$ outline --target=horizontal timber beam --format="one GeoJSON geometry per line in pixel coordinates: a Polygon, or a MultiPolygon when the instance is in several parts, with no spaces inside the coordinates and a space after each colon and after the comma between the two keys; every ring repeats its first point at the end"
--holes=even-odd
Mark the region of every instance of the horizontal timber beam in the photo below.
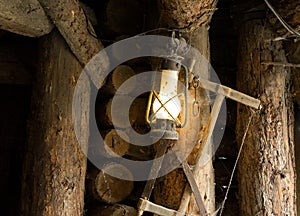
{"type": "Polygon", "coordinates": [[[228,87],[220,84],[209,81],[204,79],[198,78],[200,86],[200,87],[210,91],[214,92],[218,94],[224,95],[226,97],[243,104],[250,107],[257,109],[260,109],[261,103],[259,99],[254,98],[250,96],[228,87]]]}
{"type": "Polygon", "coordinates": [[[53,28],[52,24],[48,18],[40,4],[37,0],[0,0],[0,29],[8,31],[25,36],[34,37],[39,37],[49,33],[53,28]]]}

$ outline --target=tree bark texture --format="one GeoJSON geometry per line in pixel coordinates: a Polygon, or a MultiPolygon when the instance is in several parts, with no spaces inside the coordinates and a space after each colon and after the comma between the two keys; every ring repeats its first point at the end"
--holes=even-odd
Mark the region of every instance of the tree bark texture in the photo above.
{"type": "Polygon", "coordinates": [[[205,25],[210,22],[212,15],[216,9],[217,0],[196,1],[184,0],[180,1],[174,0],[159,0],[159,7],[161,12],[161,16],[160,20],[163,26],[167,26],[171,28],[180,29],[184,31],[189,32],[193,31],[202,25],[205,25]]]}
{"type": "Polygon", "coordinates": [[[40,4],[37,0],[14,0],[8,1],[4,0],[0,0],[0,29],[6,30],[18,34],[31,37],[39,37],[43,35],[48,34],[53,28],[52,24],[48,18],[40,4]]]}
{"type": "MultiPolygon", "coordinates": [[[[295,154],[296,162],[297,181],[296,185],[297,199],[297,214],[300,215],[300,161],[300,113],[299,109],[300,105],[300,68],[291,68],[293,81],[293,95],[295,99],[296,104],[295,105],[295,122],[294,126],[295,134],[295,154]]],[[[285,44],[285,48],[287,52],[287,56],[290,63],[294,64],[298,64],[300,61],[300,45],[299,41],[295,42],[294,41],[290,41],[285,44]]]]}
{"type": "Polygon", "coordinates": [[[300,198],[299,200],[300,192],[300,177],[299,179],[300,173],[300,168],[299,170],[300,164],[300,111],[299,107],[295,107],[295,122],[294,126],[295,136],[295,146],[296,170],[297,175],[296,184],[296,191],[297,197],[296,201],[297,211],[297,215],[299,215],[300,213],[300,207],[299,209],[300,203],[300,198]]]}
{"type": "MultiPolygon", "coordinates": [[[[293,124],[294,120],[293,105],[290,88],[291,80],[290,69],[282,66],[263,65],[261,63],[265,61],[272,62],[287,62],[286,56],[281,41],[273,41],[275,34],[267,22],[260,20],[255,20],[244,23],[240,31],[239,46],[239,56],[237,78],[237,86],[240,91],[255,97],[259,97],[262,107],[260,111],[254,114],[253,120],[250,126],[240,159],[238,169],[238,175],[241,215],[249,216],[258,215],[296,215],[295,176],[294,139],[293,124]]],[[[237,140],[240,145],[252,110],[244,106],[239,104],[237,116],[237,140]]]]}
{"type": "MultiPolygon", "coordinates": [[[[299,24],[300,16],[300,6],[298,1],[284,0],[276,0],[278,1],[271,0],[273,1],[269,1],[274,8],[283,19],[293,28],[298,31],[300,30],[300,22],[299,24]]],[[[277,33],[281,34],[276,36],[284,36],[285,34],[289,35],[292,33],[289,33],[271,11],[270,10],[267,16],[270,22],[275,29],[277,33]]]]}
{"type": "MultiPolygon", "coordinates": [[[[63,37],[64,37],[70,48],[77,58],[82,65],[86,65],[102,48],[103,50],[103,45],[99,42],[91,24],[86,15],[84,11],[81,7],[78,0],[71,1],[67,0],[39,0],[46,13],[58,29],[63,37]]],[[[102,58],[97,61],[97,65],[93,65],[97,68],[101,67],[106,68],[109,62],[107,58],[104,58],[106,56],[101,56],[102,58]]],[[[101,87],[95,85],[99,88],[101,87]]]]}
{"type": "MultiPolygon", "coordinates": [[[[299,107],[295,107],[295,124],[294,128],[295,132],[295,147],[296,167],[297,179],[296,183],[297,203],[297,214],[300,215],[300,177],[300,154],[299,141],[300,143],[299,134],[299,116],[300,94],[300,67],[291,67],[293,82],[293,86],[295,101],[299,107]]],[[[278,12],[281,17],[294,29],[299,32],[300,28],[299,19],[300,21],[300,9],[299,2],[295,1],[285,0],[281,0],[272,2],[273,6],[278,12]]],[[[287,54],[288,62],[292,64],[299,64],[300,60],[300,44],[298,40],[287,40],[284,44],[285,49],[287,54]]],[[[281,36],[285,37],[290,35],[291,33],[287,31],[271,11],[268,15],[269,21],[275,28],[278,35],[277,37],[281,36]]]]}
{"type": "MultiPolygon", "coordinates": [[[[86,157],[79,145],[74,132],[72,117],[72,103],[74,87],[82,69],[80,64],[70,51],[64,40],[56,30],[52,34],[41,39],[40,50],[40,67],[34,84],[32,102],[32,112],[28,129],[29,136],[28,141],[29,142],[25,160],[23,177],[21,215],[39,215],[52,216],[63,215],[67,216],[72,215],[83,215],[86,162],[86,157]]],[[[86,116],[82,116],[82,128],[88,129],[89,112],[86,112],[86,116]]],[[[89,107],[88,93],[81,102],[83,107],[89,107]]],[[[88,136],[79,138],[87,142],[88,136]]]]}

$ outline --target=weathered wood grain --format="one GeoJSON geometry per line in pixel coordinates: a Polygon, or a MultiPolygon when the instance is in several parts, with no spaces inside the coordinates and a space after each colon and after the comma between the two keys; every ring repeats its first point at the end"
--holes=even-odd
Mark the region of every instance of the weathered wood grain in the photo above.
{"type": "MultiPolygon", "coordinates": [[[[78,78],[81,72],[82,68],[78,61],[70,51],[66,43],[59,33],[56,31],[45,37],[41,42],[40,51],[41,62],[36,77],[33,88],[32,106],[28,129],[28,145],[24,163],[22,183],[21,215],[43,215],[47,216],[64,215],[83,215],[86,164],[87,160],[83,152],[85,146],[80,147],[76,138],[73,125],[72,114],[72,106],[73,92],[78,78]]],[[[88,139],[89,105],[89,86],[85,86],[83,98],[77,105],[82,107],[86,114],[79,117],[80,124],[85,131],[80,138],[83,143],[87,143],[88,139]]]]}
{"type": "Polygon", "coordinates": [[[22,35],[32,37],[39,37],[43,35],[48,34],[54,27],[51,22],[48,18],[43,9],[37,0],[9,0],[11,1],[4,0],[0,0],[0,29],[6,30],[12,32],[22,35]]]}
{"type": "MultiPolygon", "coordinates": [[[[238,89],[261,100],[262,108],[254,117],[249,130],[240,159],[238,169],[238,174],[240,209],[240,215],[250,216],[251,215],[296,215],[295,169],[294,140],[293,123],[294,119],[293,104],[291,90],[291,77],[290,68],[281,66],[271,65],[260,65],[264,61],[287,62],[286,55],[282,41],[273,41],[268,39],[274,38],[276,34],[268,23],[261,20],[254,20],[244,24],[240,30],[238,72],[237,73],[237,83],[238,89]]],[[[240,145],[250,115],[251,110],[243,105],[238,104],[237,123],[237,140],[240,145]]]]}

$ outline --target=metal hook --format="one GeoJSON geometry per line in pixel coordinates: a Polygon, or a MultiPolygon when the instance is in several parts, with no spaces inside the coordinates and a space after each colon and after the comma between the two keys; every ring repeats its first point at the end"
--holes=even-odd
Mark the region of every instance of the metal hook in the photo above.
{"type": "Polygon", "coordinates": [[[195,100],[193,103],[193,109],[192,107],[194,117],[197,117],[200,113],[200,104],[198,100],[195,100]]]}
{"type": "Polygon", "coordinates": [[[195,88],[196,89],[200,87],[200,81],[199,76],[194,76],[193,79],[192,84],[194,89],[195,88]]]}

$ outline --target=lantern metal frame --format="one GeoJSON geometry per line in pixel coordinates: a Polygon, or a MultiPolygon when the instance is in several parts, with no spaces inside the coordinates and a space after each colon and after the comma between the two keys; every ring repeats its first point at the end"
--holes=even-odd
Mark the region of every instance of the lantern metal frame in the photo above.
{"type": "MultiPolygon", "coordinates": [[[[169,99],[165,102],[163,102],[160,100],[158,91],[152,90],[150,93],[147,106],[146,113],[146,122],[151,125],[155,124],[156,120],[156,114],[162,109],[163,109],[172,117],[171,121],[175,122],[176,128],[183,128],[186,126],[188,117],[188,70],[186,66],[182,65],[180,66],[184,68],[184,83],[185,87],[184,88],[184,92],[179,93],[175,95],[169,99]],[[183,123],[177,118],[179,117],[174,117],[166,107],[165,105],[172,100],[177,97],[181,97],[184,96],[184,105],[180,107],[184,107],[184,119],[183,123]],[[157,99],[161,105],[158,110],[151,114],[151,108],[155,99],[157,99]]],[[[152,83],[154,82],[155,78],[152,78],[152,83]]],[[[168,60],[175,61],[174,59],[170,59],[168,60]]],[[[163,70],[167,70],[169,69],[165,69],[163,70]]]]}

